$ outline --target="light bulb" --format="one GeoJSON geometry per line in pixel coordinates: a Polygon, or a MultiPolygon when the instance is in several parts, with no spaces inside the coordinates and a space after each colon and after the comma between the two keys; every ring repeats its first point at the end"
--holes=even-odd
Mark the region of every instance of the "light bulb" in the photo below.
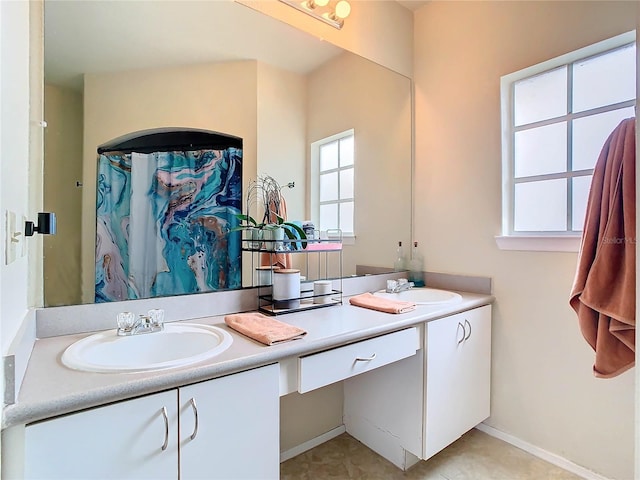
{"type": "Polygon", "coordinates": [[[341,0],[336,4],[335,9],[335,16],[341,19],[344,19],[348,17],[350,13],[351,9],[351,7],[347,0],[341,0]]]}
{"type": "Polygon", "coordinates": [[[323,7],[327,5],[329,1],[330,0],[306,0],[308,1],[302,3],[302,5],[311,10],[315,9],[317,7],[323,7]]]}

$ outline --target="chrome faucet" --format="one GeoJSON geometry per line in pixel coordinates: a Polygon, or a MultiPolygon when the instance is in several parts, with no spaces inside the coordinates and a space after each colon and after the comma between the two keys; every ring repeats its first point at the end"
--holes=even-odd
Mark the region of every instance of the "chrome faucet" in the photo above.
{"type": "Polygon", "coordinates": [[[118,314],[117,319],[118,326],[117,331],[117,336],[129,336],[148,333],[157,332],[163,330],[164,311],[160,309],[151,309],[146,315],[142,314],[136,319],[135,315],[131,312],[123,312],[118,314]]]}
{"type": "Polygon", "coordinates": [[[388,280],[387,283],[386,293],[398,293],[402,291],[409,290],[415,286],[414,282],[410,282],[406,279],[402,278],[397,280],[388,280]]]}

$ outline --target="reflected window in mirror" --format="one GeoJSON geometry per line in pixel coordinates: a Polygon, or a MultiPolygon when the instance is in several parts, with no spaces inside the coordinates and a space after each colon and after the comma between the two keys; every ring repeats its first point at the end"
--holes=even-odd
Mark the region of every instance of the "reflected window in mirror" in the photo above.
{"type": "Polygon", "coordinates": [[[312,189],[312,210],[320,231],[340,229],[344,237],[354,237],[354,210],[355,200],[354,189],[355,169],[354,130],[351,129],[314,142],[311,146],[312,183],[316,187],[312,189]]]}

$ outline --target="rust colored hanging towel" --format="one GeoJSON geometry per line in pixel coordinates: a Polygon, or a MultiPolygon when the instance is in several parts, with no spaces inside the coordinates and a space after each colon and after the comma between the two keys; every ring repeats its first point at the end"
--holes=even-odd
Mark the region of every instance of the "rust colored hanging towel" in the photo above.
{"type": "Polygon", "coordinates": [[[596,164],[590,190],[576,274],[569,303],[577,314],[581,331],[585,339],[595,351],[594,376],[604,378],[614,377],[633,367],[635,358],[635,261],[636,231],[635,184],[635,118],[622,120],[605,142],[596,164]]]}

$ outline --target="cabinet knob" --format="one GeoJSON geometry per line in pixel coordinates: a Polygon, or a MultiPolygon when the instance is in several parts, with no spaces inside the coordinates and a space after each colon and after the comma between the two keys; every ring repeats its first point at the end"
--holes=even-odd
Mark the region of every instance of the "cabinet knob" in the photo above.
{"type": "Polygon", "coordinates": [[[471,335],[472,331],[471,325],[467,318],[466,320],[465,318],[465,332],[468,325],[468,332],[464,339],[465,341],[469,339],[471,335]]]}

